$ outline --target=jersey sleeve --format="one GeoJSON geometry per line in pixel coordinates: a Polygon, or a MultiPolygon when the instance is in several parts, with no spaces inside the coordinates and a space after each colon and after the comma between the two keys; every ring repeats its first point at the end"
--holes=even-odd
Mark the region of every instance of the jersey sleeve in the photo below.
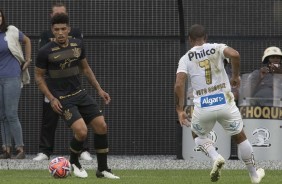
{"type": "Polygon", "coordinates": [[[188,73],[187,59],[189,58],[185,57],[188,55],[185,54],[179,61],[177,71],[176,73],[185,72],[183,73],[188,73]]]}
{"type": "Polygon", "coordinates": [[[83,42],[81,40],[81,52],[80,59],[82,59],[86,58],[85,49],[83,42]]]}
{"type": "Polygon", "coordinates": [[[224,48],[225,50],[228,46],[225,44],[218,44],[217,47],[219,51],[219,52],[223,59],[227,58],[225,57],[223,51],[224,53],[224,48]]]}

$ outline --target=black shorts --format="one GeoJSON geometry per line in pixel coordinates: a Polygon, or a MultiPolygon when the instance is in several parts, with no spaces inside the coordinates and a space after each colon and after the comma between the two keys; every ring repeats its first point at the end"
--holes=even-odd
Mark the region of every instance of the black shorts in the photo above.
{"type": "Polygon", "coordinates": [[[62,107],[63,112],[61,116],[65,122],[66,122],[69,127],[77,120],[81,118],[83,118],[86,124],[88,124],[95,118],[99,116],[103,116],[102,110],[100,108],[97,103],[91,96],[87,94],[85,90],[83,90],[74,95],[61,99],[60,98],[61,105],[62,103],[63,109],[62,107]]]}

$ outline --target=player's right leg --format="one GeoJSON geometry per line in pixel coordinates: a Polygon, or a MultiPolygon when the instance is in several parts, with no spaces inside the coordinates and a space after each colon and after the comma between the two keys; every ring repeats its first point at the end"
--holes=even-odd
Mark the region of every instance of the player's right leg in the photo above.
{"type": "Polygon", "coordinates": [[[74,136],[70,144],[70,163],[71,163],[74,175],[81,178],[85,178],[88,177],[88,176],[87,172],[83,169],[79,161],[79,156],[83,148],[83,143],[87,135],[87,127],[85,123],[81,117],[80,119],[76,120],[71,126],[72,129],[74,133],[74,136]]]}

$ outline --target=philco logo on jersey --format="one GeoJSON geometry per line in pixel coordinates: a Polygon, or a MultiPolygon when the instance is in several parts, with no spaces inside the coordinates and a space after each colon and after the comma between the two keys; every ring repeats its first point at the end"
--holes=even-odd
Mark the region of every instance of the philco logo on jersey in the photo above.
{"type": "Polygon", "coordinates": [[[226,102],[224,95],[224,94],[221,93],[219,94],[212,95],[201,97],[201,107],[207,107],[219,105],[225,104],[226,102]]]}
{"type": "Polygon", "coordinates": [[[207,49],[209,50],[204,50],[204,49],[199,52],[194,51],[196,52],[190,52],[189,51],[188,56],[191,61],[194,57],[197,59],[199,59],[207,55],[210,55],[215,53],[215,49],[213,47],[211,50],[207,49]]]}

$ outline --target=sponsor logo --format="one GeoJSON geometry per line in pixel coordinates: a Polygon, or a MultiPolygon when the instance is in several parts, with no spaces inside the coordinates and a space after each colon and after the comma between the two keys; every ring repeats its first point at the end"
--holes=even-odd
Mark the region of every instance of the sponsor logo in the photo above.
{"type": "Polygon", "coordinates": [[[219,105],[226,104],[226,100],[225,99],[224,94],[221,93],[219,94],[212,95],[201,97],[201,107],[207,107],[219,105]]]}
{"type": "Polygon", "coordinates": [[[194,51],[195,52],[190,52],[189,51],[188,56],[191,61],[195,56],[195,59],[199,59],[212,54],[215,54],[215,50],[214,48],[212,49],[204,50],[204,49],[198,52],[194,51]]]}
{"type": "Polygon", "coordinates": [[[56,59],[60,57],[60,55],[56,55],[58,56],[54,56],[54,59],[56,59]]]}

